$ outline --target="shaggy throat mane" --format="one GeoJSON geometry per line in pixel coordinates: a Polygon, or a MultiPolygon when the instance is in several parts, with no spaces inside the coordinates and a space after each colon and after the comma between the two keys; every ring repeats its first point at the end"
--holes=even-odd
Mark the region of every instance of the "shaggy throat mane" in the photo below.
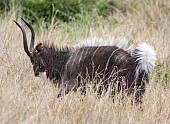
{"type": "Polygon", "coordinates": [[[44,58],[43,58],[46,64],[46,74],[47,78],[54,81],[61,80],[61,76],[63,72],[63,69],[66,63],[69,58],[71,49],[67,47],[63,47],[63,48],[56,47],[52,44],[53,45],[48,46],[50,45],[45,45],[44,48],[44,58]]]}

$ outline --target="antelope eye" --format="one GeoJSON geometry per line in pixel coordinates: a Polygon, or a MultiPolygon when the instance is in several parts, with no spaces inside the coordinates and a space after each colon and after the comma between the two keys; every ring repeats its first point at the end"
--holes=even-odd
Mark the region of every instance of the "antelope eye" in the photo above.
{"type": "Polygon", "coordinates": [[[43,69],[43,66],[41,65],[38,66],[40,67],[38,68],[43,69]]]}
{"type": "Polygon", "coordinates": [[[39,65],[39,68],[42,69],[42,67],[43,66],[39,65]]]}

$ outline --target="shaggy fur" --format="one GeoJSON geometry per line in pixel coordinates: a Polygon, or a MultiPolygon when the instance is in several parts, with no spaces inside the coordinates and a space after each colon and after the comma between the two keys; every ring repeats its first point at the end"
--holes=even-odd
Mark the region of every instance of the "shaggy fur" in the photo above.
{"type": "MultiPolygon", "coordinates": [[[[100,85],[97,92],[100,94],[104,91],[108,91],[109,84],[113,89],[111,93],[113,96],[115,93],[114,87],[118,86],[116,91],[119,93],[123,85],[123,90],[126,90],[130,94],[134,93],[137,100],[139,100],[145,90],[145,84],[148,83],[148,74],[143,71],[139,72],[137,68],[139,63],[135,61],[137,60],[127,52],[115,46],[105,46],[93,47],[89,46],[72,49],[64,48],[66,49],[61,49],[55,48],[52,44],[52,46],[46,46],[40,46],[43,47],[42,51],[36,50],[35,52],[34,61],[38,61],[39,63],[44,69],[48,78],[56,83],[56,82],[60,84],[65,88],[61,91],[60,96],[62,93],[67,94],[71,90],[76,90],[80,88],[85,91],[87,80],[92,81],[96,84],[100,85]],[[122,85],[123,77],[125,82],[122,85]]],[[[39,75],[39,69],[34,70],[35,76],[39,75]]],[[[33,65],[35,66],[38,67],[37,65],[33,65]]]]}
{"type": "MultiPolygon", "coordinates": [[[[153,48],[146,43],[140,44],[129,53],[125,50],[119,47],[115,46],[106,46],[108,45],[100,46],[102,45],[97,46],[93,40],[92,46],[88,45],[77,45],[76,47],[70,48],[66,47],[62,48],[52,45],[44,44],[41,43],[37,45],[33,51],[29,51],[27,45],[27,40],[25,30],[15,21],[17,25],[21,30],[23,34],[23,39],[24,49],[27,54],[30,58],[33,65],[34,73],[36,77],[40,73],[45,72],[48,79],[52,81],[61,85],[62,89],[59,95],[66,94],[71,90],[77,90],[79,87],[84,94],[87,87],[87,83],[91,82],[95,85],[99,85],[97,91],[100,95],[104,91],[108,91],[108,89],[111,89],[111,95],[114,95],[116,92],[125,91],[129,94],[134,94],[136,101],[141,101],[141,97],[145,91],[146,82],[147,84],[149,81],[149,74],[153,69],[155,65],[156,58],[156,54],[153,48]]],[[[35,33],[31,26],[22,18],[21,18],[24,22],[30,29],[32,34],[31,43],[31,50],[34,45],[34,37],[35,33]]]]}

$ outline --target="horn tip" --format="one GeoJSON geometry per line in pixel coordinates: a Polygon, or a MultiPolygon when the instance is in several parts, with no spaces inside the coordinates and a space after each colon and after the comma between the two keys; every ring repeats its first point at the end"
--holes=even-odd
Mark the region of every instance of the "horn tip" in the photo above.
{"type": "Polygon", "coordinates": [[[25,19],[24,18],[20,16],[21,20],[25,22],[26,23],[27,23],[25,19]]]}
{"type": "Polygon", "coordinates": [[[18,22],[16,20],[12,20],[17,24],[18,26],[18,22]]]}
{"type": "Polygon", "coordinates": [[[20,15],[18,16],[22,19],[24,18],[20,15]]]}

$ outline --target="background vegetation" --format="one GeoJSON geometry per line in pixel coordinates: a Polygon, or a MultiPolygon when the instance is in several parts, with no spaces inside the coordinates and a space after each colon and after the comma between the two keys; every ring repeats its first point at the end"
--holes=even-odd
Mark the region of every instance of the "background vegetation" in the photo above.
{"type": "Polygon", "coordinates": [[[36,0],[38,1],[32,0],[16,0],[12,1],[8,0],[5,0],[0,2],[1,13],[3,13],[6,11],[10,11],[14,4],[21,7],[21,11],[23,12],[27,19],[31,20],[32,22],[36,22],[40,19],[42,19],[47,22],[51,22],[50,21],[54,14],[56,14],[55,20],[56,19],[58,19],[64,22],[71,22],[78,19],[82,19],[82,14],[86,14],[86,13],[90,14],[94,12],[94,11],[98,14],[104,17],[106,17],[111,13],[115,11],[118,9],[123,12],[125,13],[126,11],[126,4],[122,3],[117,0],[106,0],[108,1],[100,0],[48,0],[50,1],[42,0],[36,0]]]}
{"type": "MultiPolygon", "coordinates": [[[[0,7],[0,73],[0,123],[64,123],[117,123],[121,124],[128,123],[162,123],[166,124],[170,123],[170,91],[169,87],[170,83],[170,44],[170,4],[169,0],[95,0],[76,0],[67,0],[63,1],[57,0],[49,1],[41,0],[37,1],[31,0],[0,0],[0,7]],[[115,102],[114,104],[107,94],[103,95],[101,99],[96,99],[95,93],[89,91],[86,96],[82,96],[77,93],[71,93],[63,98],[62,100],[56,98],[59,91],[52,83],[45,79],[45,75],[39,78],[34,77],[31,62],[23,50],[22,37],[21,32],[12,20],[16,20],[22,24],[19,15],[27,19],[33,26],[36,31],[36,43],[45,41],[59,45],[73,45],[88,37],[101,37],[106,39],[110,37],[128,38],[132,40],[134,45],[143,42],[150,44],[154,47],[157,53],[157,66],[151,75],[149,85],[148,83],[142,106],[132,105],[130,97],[125,98],[122,105],[119,94],[115,98],[115,102]]],[[[28,41],[30,41],[30,31],[23,25],[27,32],[28,41]]]]}

